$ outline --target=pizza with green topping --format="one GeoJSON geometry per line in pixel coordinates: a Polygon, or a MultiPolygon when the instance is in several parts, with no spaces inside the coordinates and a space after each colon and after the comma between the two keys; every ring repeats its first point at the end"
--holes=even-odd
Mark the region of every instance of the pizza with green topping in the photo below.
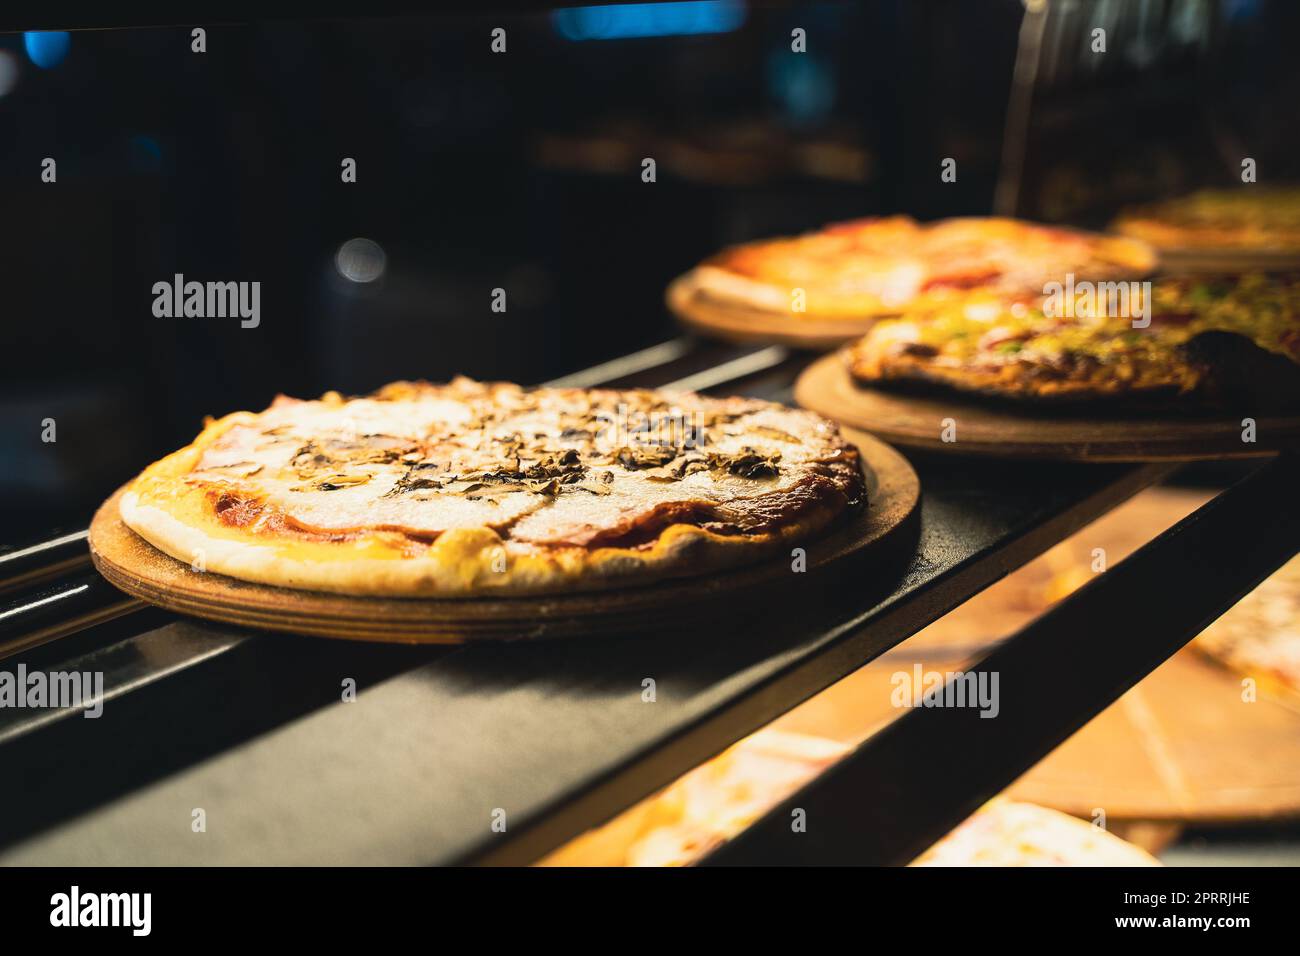
{"type": "Polygon", "coordinates": [[[1112,308],[1118,301],[1099,288],[1088,307],[1062,308],[1061,300],[985,298],[881,322],[845,352],[851,376],[866,386],[934,386],[971,394],[1021,401],[1090,402],[1103,399],[1130,399],[1145,403],[1172,403],[1181,408],[1291,409],[1300,405],[1300,273],[1255,273],[1221,277],[1179,276],[1156,279],[1147,290],[1137,283],[1123,309],[1112,308]]]}

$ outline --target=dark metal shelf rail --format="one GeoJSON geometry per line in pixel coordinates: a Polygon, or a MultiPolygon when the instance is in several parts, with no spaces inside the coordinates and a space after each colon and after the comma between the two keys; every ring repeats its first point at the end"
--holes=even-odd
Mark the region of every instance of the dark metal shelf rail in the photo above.
{"type": "Polygon", "coordinates": [[[54,577],[90,563],[86,543],[88,532],[82,529],[69,533],[62,534],[56,533],[45,539],[9,549],[0,554],[0,594],[4,594],[54,577]]]}

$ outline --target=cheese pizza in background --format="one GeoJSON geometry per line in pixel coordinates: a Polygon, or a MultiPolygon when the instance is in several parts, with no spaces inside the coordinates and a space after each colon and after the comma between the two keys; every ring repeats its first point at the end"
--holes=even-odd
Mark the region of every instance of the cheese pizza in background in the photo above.
{"type": "Polygon", "coordinates": [[[727,249],[698,266],[691,275],[697,290],[711,298],[754,309],[824,318],[855,318],[890,315],[964,300],[973,293],[1042,294],[1045,283],[1072,274],[1079,279],[1114,279],[1140,277],[1153,271],[1157,260],[1153,249],[1139,240],[1001,218],[958,218],[923,224],[903,215],[834,224],[806,235],[752,242],[727,249]],[[802,311],[796,304],[796,289],[802,293],[802,311]]]}
{"type": "Polygon", "coordinates": [[[755,822],[776,804],[853,750],[848,744],[815,735],[787,732],[768,727],[755,732],[603,824],[576,837],[537,862],[540,866],[689,866],[755,822]]]}
{"type": "Polygon", "coordinates": [[[871,386],[931,385],[973,394],[1022,401],[1090,402],[1107,399],[1124,399],[1179,408],[1216,408],[1244,402],[1251,410],[1286,410],[1300,404],[1300,273],[1254,274],[1220,277],[1178,276],[1153,280],[1146,326],[1135,328],[1135,316],[1147,309],[1140,283],[1123,314],[1106,315],[1108,308],[1090,310],[1093,314],[1062,314],[1041,296],[1031,299],[988,297],[879,322],[845,353],[851,376],[860,384],[871,386]]]}
{"type": "Polygon", "coordinates": [[[263,413],[237,412],[209,422],[193,443],[147,468],[122,495],[120,514],[126,526],[172,557],[206,570],[257,583],[348,594],[425,597],[554,593],[636,585],[674,576],[694,576],[759,560],[836,524],[864,497],[864,478],[857,449],[841,439],[837,426],[810,413],[762,401],[640,391],[537,389],[459,379],[445,385],[398,382],[360,399],[329,393],[314,402],[280,397],[263,413]]]}
{"type": "Polygon", "coordinates": [[[1192,643],[1193,648],[1242,676],[1254,678],[1260,688],[1291,707],[1300,709],[1300,556],[1290,560],[1204,630],[1192,643]]]}
{"type": "Polygon", "coordinates": [[[910,864],[914,866],[977,867],[981,866],[1018,867],[1058,866],[1160,866],[1159,862],[1144,850],[1092,824],[1060,812],[1033,804],[999,798],[991,801],[910,864]]]}
{"type": "Polygon", "coordinates": [[[1186,196],[1136,207],[1125,211],[1114,221],[1112,228],[1117,232],[1149,243],[1163,253],[1247,252],[1300,254],[1300,186],[1266,186],[1251,184],[1231,189],[1199,191],[1186,196]]]}
{"type": "MultiPolygon", "coordinates": [[[[833,739],[767,728],[756,732],[607,823],[576,838],[540,861],[543,866],[689,866],[747,828],[780,802],[853,751],[850,745],[833,739]]],[[[1121,839],[1073,817],[1038,806],[999,798],[989,802],[913,862],[913,866],[1061,866],[1158,865],[1150,855],[1121,839]]]]}

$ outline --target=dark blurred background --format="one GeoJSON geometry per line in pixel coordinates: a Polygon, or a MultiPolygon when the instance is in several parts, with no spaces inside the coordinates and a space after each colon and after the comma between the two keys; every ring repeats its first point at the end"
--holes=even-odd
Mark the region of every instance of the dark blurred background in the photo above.
{"type": "Polygon", "coordinates": [[[191,25],[0,35],[0,270],[4,299],[0,344],[0,545],[86,521],[96,504],[148,462],[190,440],[206,415],[262,407],[277,393],[362,392],[396,378],[491,377],[535,383],[674,336],[661,296],[667,282],[722,245],[857,216],[904,211],[922,218],[1008,209],[1035,218],[1100,225],[1123,203],[1238,181],[1242,156],[1256,157],[1261,182],[1297,176],[1295,43],[1300,5],[1286,0],[1057,1],[1037,36],[1037,71],[1012,95],[1024,7],[1019,0],[792,4],[708,0],[699,3],[206,26],[206,53],[192,52],[191,25]],[[152,285],[178,273],[193,281],[261,281],[261,326],[245,330],[237,319],[155,318],[152,285]],[[1108,30],[1104,56],[1089,49],[1094,25],[1108,30]],[[957,160],[957,183],[939,181],[942,158],[957,160]],[[338,253],[352,239],[367,239],[361,259],[338,253]],[[341,182],[343,158],[356,159],[357,182],[341,182]],[[656,159],[657,182],[642,182],[643,158],[656,159]],[[56,159],[57,182],[41,181],[44,158],[56,159]],[[505,29],[505,53],[492,52],[492,29],[505,29]],[[791,50],[794,29],[806,31],[806,53],[791,50]],[[496,288],[506,290],[507,311],[491,311],[496,288]],[[42,441],[45,419],[54,419],[57,441],[42,441]]]}

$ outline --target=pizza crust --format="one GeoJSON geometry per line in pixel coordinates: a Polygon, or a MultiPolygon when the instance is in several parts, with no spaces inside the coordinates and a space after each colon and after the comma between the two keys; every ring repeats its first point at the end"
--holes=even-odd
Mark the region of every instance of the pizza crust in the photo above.
{"type": "MultiPolygon", "coordinates": [[[[121,498],[120,515],[125,524],[159,550],[198,569],[253,582],[284,587],[371,596],[456,597],[558,593],[643,584],[681,575],[699,576],[769,557],[828,528],[862,497],[863,481],[857,450],[840,440],[836,427],[804,412],[781,409],[779,413],[806,422],[828,461],[813,463],[770,494],[754,495],[744,501],[759,514],[759,527],[723,533],[685,521],[671,521],[623,547],[514,540],[510,529],[485,526],[451,527],[434,534],[414,534],[385,527],[320,530],[280,524],[268,531],[262,518],[245,527],[224,521],[217,510],[224,496],[249,495],[258,488],[250,479],[206,481],[201,464],[234,439],[236,430],[257,427],[261,416],[242,411],[211,422],[191,445],[155,463],[136,479],[121,498]],[[776,515],[776,520],[763,521],[766,511],[776,515]]],[[[494,388],[462,380],[448,387],[483,397],[474,389],[494,388]]],[[[768,403],[746,403],[742,406],[763,413],[768,403]]],[[[337,407],[343,398],[327,396],[322,401],[337,407]]],[[[563,492],[548,501],[566,500],[563,492]]],[[[523,392],[509,392],[512,402],[523,392]]]]}
{"type": "Polygon", "coordinates": [[[700,265],[688,277],[696,290],[711,298],[762,311],[788,314],[795,318],[808,314],[827,319],[856,319],[896,314],[906,302],[914,300],[916,296],[912,283],[905,281],[899,284],[899,290],[892,299],[864,292],[849,293],[831,293],[814,287],[806,288],[795,283],[781,284],[745,276],[714,265],[700,265]],[[795,288],[803,292],[803,311],[794,311],[795,288]]]}
{"type": "Polygon", "coordinates": [[[544,554],[507,556],[504,572],[494,565],[504,541],[489,529],[451,531],[439,538],[424,557],[406,558],[378,543],[367,542],[359,548],[330,553],[327,547],[295,543],[266,545],[222,537],[217,528],[188,524],[163,507],[142,504],[134,492],[124,494],[119,511],[125,524],[160,550],[178,560],[242,580],[283,587],[370,596],[465,597],[496,593],[503,596],[594,590],[652,582],[681,575],[701,576],[780,553],[787,542],[805,541],[820,532],[834,515],[819,514],[770,534],[733,540],[687,525],[672,525],[647,549],[604,548],[590,552],[576,547],[544,554]]]}
{"type": "Polygon", "coordinates": [[[1013,363],[987,368],[936,365],[918,357],[904,355],[885,357],[860,349],[849,352],[846,358],[851,376],[862,385],[882,385],[932,387],[1018,402],[1041,402],[1055,407],[1060,404],[1095,402],[1119,399],[1165,400],[1179,394],[1179,386],[1171,380],[1154,381],[1147,384],[1136,384],[1108,378],[1103,375],[1053,376],[1027,374],[1024,368],[1013,363]]]}

